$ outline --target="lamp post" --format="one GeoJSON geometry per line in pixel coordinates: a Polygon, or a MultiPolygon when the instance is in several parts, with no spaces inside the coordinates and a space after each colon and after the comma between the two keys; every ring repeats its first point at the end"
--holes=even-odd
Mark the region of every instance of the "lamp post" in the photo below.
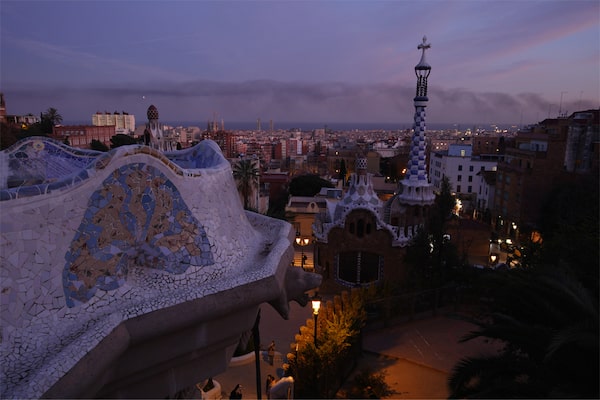
{"type": "Polygon", "coordinates": [[[305,256],[303,250],[304,246],[306,246],[308,245],[310,241],[309,238],[303,238],[299,236],[298,235],[295,239],[296,244],[300,246],[301,248],[301,266],[303,270],[304,268],[305,256]]]}
{"type": "Polygon", "coordinates": [[[316,348],[318,348],[317,335],[317,327],[318,315],[321,303],[320,297],[317,295],[315,295],[312,300],[312,306],[314,318],[314,343],[316,348]]]}

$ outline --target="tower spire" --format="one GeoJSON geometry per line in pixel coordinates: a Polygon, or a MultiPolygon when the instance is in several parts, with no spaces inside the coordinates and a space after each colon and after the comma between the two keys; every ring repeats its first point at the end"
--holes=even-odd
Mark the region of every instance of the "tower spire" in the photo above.
{"type": "Polygon", "coordinates": [[[427,179],[425,154],[426,147],[425,138],[426,125],[425,120],[426,115],[425,110],[428,101],[427,92],[427,79],[431,71],[431,66],[425,61],[425,50],[429,49],[431,45],[427,43],[427,39],[424,35],[423,42],[416,47],[422,51],[421,60],[415,67],[415,73],[417,77],[417,84],[416,95],[414,99],[415,114],[414,119],[412,144],[407,172],[407,179],[411,181],[426,183],[427,179]]]}
{"type": "Polygon", "coordinates": [[[431,185],[428,181],[426,169],[426,143],[425,139],[426,125],[426,114],[425,110],[428,102],[427,91],[427,80],[431,71],[431,67],[427,62],[425,56],[425,51],[431,47],[424,35],[421,45],[420,43],[416,48],[422,51],[420,62],[414,67],[417,78],[416,96],[414,98],[414,105],[415,109],[412,142],[409,157],[406,176],[402,182],[403,189],[400,197],[401,201],[411,204],[426,204],[433,201],[435,197],[431,185]]]}
{"type": "Polygon", "coordinates": [[[431,67],[426,61],[425,54],[425,50],[429,49],[431,45],[427,43],[427,39],[424,35],[422,43],[417,46],[418,49],[422,50],[422,53],[420,61],[415,67],[415,73],[417,77],[417,87],[415,100],[415,106],[417,105],[417,101],[423,102],[428,102],[427,93],[427,80],[431,71],[431,67]]]}

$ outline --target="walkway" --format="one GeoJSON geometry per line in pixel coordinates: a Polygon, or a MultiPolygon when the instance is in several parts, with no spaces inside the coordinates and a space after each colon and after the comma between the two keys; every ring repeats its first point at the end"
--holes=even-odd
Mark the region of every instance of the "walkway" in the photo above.
{"type": "MultiPolygon", "coordinates": [[[[395,393],[392,398],[417,399],[436,399],[447,398],[448,394],[446,384],[449,373],[456,362],[465,356],[491,351],[490,346],[482,341],[473,340],[466,343],[458,343],[459,338],[476,327],[451,313],[440,315],[433,317],[425,317],[395,326],[364,332],[364,354],[359,360],[355,373],[367,367],[374,372],[383,372],[387,383],[395,393]]],[[[262,305],[260,330],[262,347],[266,348],[271,340],[275,340],[278,350],[274,365],[269,365],[265,353],[260,361],[261,371],[261,381],[263,385],[268,374],[281,378],[283,371],[281,367],[290,344],[294,342],[295,335],[308,318],[312,318],[310,307],[302,308],[293,302],[288,322],[284,320],[268,305],[262,305]]],[[[252,359],[244,365],[230,366],[227,371],[213,378],[222,385],[222,397],[227,399],[231,390],[239,383],[243,388],[244,399],[256,398],[256,385],[255,364],[252,359]]],[[[352,381],[352,375],[339,393],[341,397],[352,381]]],[[[266,398],[263,386],[261,395],[266,398]]],[[[196,392],[196,398],[200,398],[200,393],[196,392]]]]}

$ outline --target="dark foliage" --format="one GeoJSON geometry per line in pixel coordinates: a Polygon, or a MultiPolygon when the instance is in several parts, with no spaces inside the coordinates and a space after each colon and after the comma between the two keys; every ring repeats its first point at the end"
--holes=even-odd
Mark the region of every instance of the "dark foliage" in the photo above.
{"type": "Polygon", "coordinates": [[[553,398],[558,397],[599,398],[599,335],[598,298],[575,278],[569,269],[548,267],[526,270],[514,270],[487,275],[482,283],[492,301],[489,313],[485,319],[477,322],[479,328],[464,337],[463,342],[480,336],[498,341],[505,345],[499,353],[463,359],[454,368],[448,382],[451,398],[553,398]]]}
{"type": "Polygon", "coordinates": [[[560,262],[569,264],[576,275],[584,285],[593,289],[598,295],[599,271],[599,255],[598,246],[600,242],[600,228],[599,224],[600,206],[598,176],[590,176],[585,178],[581,177],[577,180],[557,187],[549,197],[543,208],[542,229],[542,234],[544,241],[541,251],[542,262],[554,264],[560,262]]]}
{"type": "Polygon", "coordinates": [[[6,149],[11,146],[15,143],[20,139],[20,129],[12,124],[2,122],[0,125],[0,150],[6,149]]]}
{"type": "Polygon", "coordinates": [[[352,381],[353,385],[352,389],[349,394],[349,398],[362,399],[378,399],[394,395],[395,393],[385,381],[385,371],[383,372],[376,373],[367,368],[359,371],[352,381]]]}
{"type": "Polygon", "coordinates": [[[314,196],[319,193],[322,187],[332,188],[333,186],[330,182],[321,178],[317,175],[302,175],[292,179],[290,183],[289,189],[291,196],[305,196],[310,197],[314,196]]]}
{"type": "Polygon", "coordinates": [[[103,143],[98,140],[94,139],[93,138],[90,144],[90,148],[93,150],[105,152],[109,151],[109,148],[103,143]]]}
{"type": "Polygon", "coordinates": [[[122,134],[117,134],[110,138],[111,144],[111,148],[114,149],[121,146],[129,145],[138,144],[138,141],[134,138],[128,135],[122,134]]]}

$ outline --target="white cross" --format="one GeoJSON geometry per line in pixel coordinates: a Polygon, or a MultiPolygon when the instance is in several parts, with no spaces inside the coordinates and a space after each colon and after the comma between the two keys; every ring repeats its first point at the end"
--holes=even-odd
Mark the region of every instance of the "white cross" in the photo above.
{"type": "Polygon", "coordinates": [[[427,39],[425,35],[423,38],[423,43],[418,45],[418,49],[422,49],[423,51],[423,56],[425,51],[425,50],[430,48],[431,46],[430,44],[426,43],[427,39]]]}

